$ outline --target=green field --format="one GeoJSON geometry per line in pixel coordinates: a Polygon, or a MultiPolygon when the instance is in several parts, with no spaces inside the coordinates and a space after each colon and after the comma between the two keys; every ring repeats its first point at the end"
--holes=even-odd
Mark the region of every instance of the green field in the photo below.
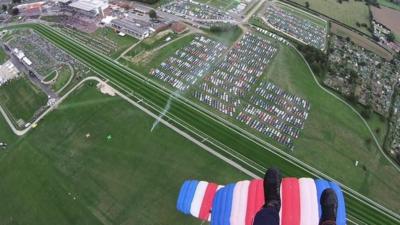
{"type": "Polygon", "coordinates": [[[49,82],[53,80],[57,75],[57,71],[54,71],[44,77],[43,82],[49,82]]]}
{"type": "Polygon", "coordinates": [[[72,72],[69,66],[67,65],[63,65],[58,71],[58,75],[56,80],[55,81],[52,85],[52,87],[53,91],[57,92],[61,90],[68,82],[72,75],[72,72]]]}
{"type": "Polygon", "coordinates": [[[166,31],[161,32],[149,38],[144,39],[144,40],[139,43],[125,55],[129,57],[134,57],[141,54],[159,47],[172,41],[179,37],[180,36],[174,33],[170,30],[166,30],[166,31]],[[167,42],[166,40],[167,38],[171,39],[167,42]]]}
{"type": "MultiPolygon", "coordinates": [[[[133,92],[146,100],[149,105],[161,110],[169,100],[170,104],[168,115],[172,122],[179,120],[179,122],[196,130],[195,137],[198,133],[207,137],[206,145],[222,147],[233,154],[241,154],[237,157],[246,159],[252,165],[263,168],[270,165],[276,165],[280,167],[285,175],[296,176],[312,176],[310,172],[323,176],[319,171],[311,168],[306,169],[283,153],[272,149],[256,139],[245,134],[240,130],[229,125],[216,122],[215,117],[204,111],[200,113],[192,102],[170,98],[169,93],[161,90],[153,83],[148,81],[134,72],[126,70],[121,66],[106,58],[78,45],[59,34],[44,26],[38,25],[31,25],[36,31],[47,37],[68,52],[91,66],[97,72],[119,86],[133,92]],[[274,154],[269,153],[274,150],[274,154]]],[[[368,224],[398,224],[398,220],[384,214],[382,210],[372,206],[361,199],[346,192],[346,199],[349,217],[368,224]]],[[[376,200],[397,212],[399,208],[399,202],[390,201],[386,202],[383,197],[391,196],[395,200],[398,195],[397,189],[393,191],[394,187],[398,186],[396,178],[397,172],[390,180],[390,187],[383,188],[373,194],[381,194],[382,198],[376,200]]],[[[334,174],[330,171],[322,170],[335,178],[342,179],[344,175],[350,178],[345,182],[356,190],[366,193],[371,190],[363,190],[367,185],[356,186],[360,179],[371,179],[376,177],[365,175],[361,177],[352,176],[359,173],[356,168],[351,170],[343,170],[344,174],[334,174]]],[[[355,114],[347,114],[345,110],[338,110],[337,115],[332,119],[341,118],[337,123],[354,123],[353,128],[347,128],[362,139],[365,128],[356,120],[355,114]]],[[[381,177],[371,185],[386,185],[387,180],[381,177]]],[[[382,159],[382,164],[387,163],[379,153],[368,157],[382,159]]],[[[298,65],[299,57],[293,54],[293,65],[298,65]]],[[[384,175],[391,176],[393,170],[391,166],[387,165],[389,172],[384,175]]],[[[239,163],[249,169],[256,171],[241,161],[234,159],[239,163]]],[[[339,169],[341,165],[331,159],[328,163],[335,164],[339,169]]],[[[351,151],[359,143],[355,142],[347,151],[351,151]]],[[[332,99],[327,102],[338,105],[337,100],[332,99]]],[[[325,152],[319,151],[320,158],[325,157],[325,152]]],[[[296,82],[310,83],[310,79],[296,82]]],[[[309,92],[317,92],[315,88],[310,88],[309,92]]],[[[219,153],[232,157],[225,152],[221,151],[219,153]]],[[[307,140],[315,138],[317,143],[319,137],[311,137],[307,140]]],[[[297,72],[301,72],[302,67],[297,67],[297,72]]],[[[335,131],[339,139],[341,132],[335,131]]],[[[324,103],[316,103],[315,107],[320,106],[324,103]]],[[[307,154],[314,154],[312,148],[307,154]]],[[[329,128],[324,123],[318,125],[329,128]]],[[[325,99],[325,94],[321,94],[321,98],[325,99]]],[[[316,116],[327,117],[327,115],[314,115],[316,116]]],[[[343,140],[348,141],[351,136],[343,140]]],[[[335,144],[342,144],[340,140],[335,144]]],[[[319,161],[314,163],[319,166],[319,161]]],[[[326,113],[326,109],[321,110],[326,113]]]]}
{"type": "Polygon", "coordinates": [[[155,68],[159,65],[177,50],[184,46],[188,44],[193,40],[195,36],[193,33],[182,38],[177,41],[174,41],[169,44],[158,51],[149,51],[142,54],[138,57],[136,57],[132,60],[128,60],[124,58],[120,58],[118,61],[124,65],[139,71],[144,74],[148,74],[151,68],[155,68]]]}
{"type": "Polygon", "coordinates": [[[7,61],[8,60],[8,56],[4,50],[4,49],[0,47],[0,65],[7,61]]]}
{"type": "Polygon", "coordinates": [[[199,147],[173,131],[161,125],[152,132],[149,131],[155,119],[118,97],[103,96],[92,86],[86,85],[71,96],[27,135],[18,139],[12,136],[4,121],[0,118],[0,136],[2,141],[7,141],[10,147],[6,151],[0,150],[0,197],[5,204],[0,204],[0,224],[29,224],[33,225],[54,224],[60,225],[69,224],[199,224],[200,222],[188,216],[184,216],[175,210],[175,204],[180,186],[185,179],[200,179],[217,182],[222,184],[247,178],[242,173],[203,150],[199,147]],[[109,135],[113,136],[111,140],[106,140],[109,135]],[[90,138],[85,137],[90,132],[90,138]]]}
{"type": "Polygon", "coordinates": [[[239,39],[239,37],[243,34],[243,30],[239,27],[238,26],[234,26],[233,28],[227,31],[217,32],[212,32],[207,30],[206,32],[208,36],[229,46],[239,39]]]}
{"type": "Polygon", "coordinates": [[[397,4],[394,3],[389,0],[378,0],[378,3],[382,6],[383,6],[397,10],[400,10],[400,5],[399,3],[397,4]]]}
{"type": "Polygon", "coordinates": [[[112,53],[111,57],[114,58],[118,57],[121,53],[132,45],[139,41],[138,39],[132,37],[127,35],[123,37],[120,36],[110,28],[98,28],[95,33],[91,34],[95,37],[104,38],[108,40],[112,40],[117,45],[117,49],[112,53]]]}
{"type": "Polygon", "coordinates": [[[13,80],[4,85],[0,87],[0,103],[12,116],[16,121],[20,119],[28,123],[34,114],[41,106],[45,106],[47,102],[47,96],[40,90],[35,86],[26,78],[18,78],[20,79],[13,80]]]}
{"type": "Polygon", "coordinates": [[[99,28],[93,33],[85,33],[80,31],[67,28],[58,28],[73,38],[96,50],[97,51],[113,58],[116,58],[128,48],[139,41],[139,40],[127,35],[123,37],[118,35],[113,29],[106,27],[108,28],[99,28]]]}
{"type": "Polygon", "coordinates": [[[305,7],[305,2],[309,2],[310,6],[309,8],[316,11],[328,16],[363,32],[367,34],[371,33],[365,28],[356,26],[357,21],[361,24],[366,23],[370,28],[369,15],[370,15],[368,7],[363,1],[356,1],[354,0],[344,1],[340,4],[337,0],[291,0],[305,7]]]}

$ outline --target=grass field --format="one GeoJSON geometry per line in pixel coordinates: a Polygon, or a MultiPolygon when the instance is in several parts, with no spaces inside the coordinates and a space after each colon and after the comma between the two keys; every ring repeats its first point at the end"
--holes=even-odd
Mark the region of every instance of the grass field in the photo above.
{"type": "Polygon", "coordinates": [[[400,10],[400,4],[396,4],[388,0],[378,0],[378,3],[382,6],[383,6],[397,10],[400,10]]]}
{"type": "Polygon", "coordinates": [[[3,48],[0,47],[0,65],[3,64],[6,60],[7,62],[8,57],[6,53],[3,48]]]}
{"type": "Polygon", "coordinates": [[[174,40],[180,36],[176,34],[174,34],[171,30],[167,30],[159,33],[153,36],[154,37],[147,38],[139,43],[124,56],[133,57],[134,57],[138,55],[154,49],[174,40]],[[167,42],[166,40],[167,38],[171,39],[167,42]]]}
{"type": "MultiPolygon", "coordinates": [[[[8,204],[0,204],[0,224],[55,224],[59,225],[68,224],[200,224],[200,222],[190,217],[182,215],[175,210],[175,204],[179,188],[185,179],[201,179],[223,183],[247,178],[243,174],[198,147],[173,131],[161,125],[150,133],[150,129],[154,120],[146,114],[118,97],[103,96],[93,87],[86,87],[79,90],[56,110],[46,117],[38,127],[26,136],[17,140],[9,134],[5,136],[10,147],[5,151],[0,151],[0,198],[8,204]],[[112,135],[112,140],[107,140],[107,135],[112,135]],[[90,132],[90,138],[84,137],[90,132]]],[[[1,118],[0,123],[0,135],[9,131],[1,118]]]]}
{"type": "Polygon", "coordinates": [[[11,114],[15,120],[23,119],[26,123],[31,119],[34,114],[41,106],[45,106],[47,102],[47,96],[40,90],[36,87],[26,78],[18,78],[20,79],[13,80],[6,84],[0,87],[0,104],[8,110],[11,114]]]}
{"type": "Polygon", "coordinates": [[[220,32],[213,32],[206,30],[206,32],[208,35],[210,37],[223,43],[228,46],[232,45],[235,41],[237,41],[242,34],[243,34],[243,30],[240,27],[236,26],[234,27],[228,31],[220,32]]]}
{"type": "Polygon", "coordinates": [[[124,58],[119,58],[119,62],[127,66],[139,71],[144,74],[148,74],[151,68],[154,68],[161,64],[161,62],[165,60],[177,50],[184,46],[188,44],[193,40],[195,36],[193,33],[189,35],[182,38],[177,41],[174,41],[169,44],[158,51],[150,51],[140,55],[140,56],[135,58],[131,60],[128,60],[124,58]]]}
{"type": "Polygon", "coordinates": [[[71,37],[81,42],[97,51],[109,56],[112,58],[117,58],[123,52],[128,48],[139,41],[139,40],[127,35],[123,37],[118,35],[113,29],[106,27],[108,28],[98,28],[95,32],[91,33],[85,33],[77,30],[73,30],[68,28],[59,28],[64,32],[71,37]]]}
{"type": "Polygon", "coordinates": [[[309,8],[319,12],[352,27],[361,31],[367,34],[371,34],[366,28],[362,27],[357,27],[356,24],[358,22],[361,24],[365,23],[370,27],[369,16],[369,10],[367,5],[362,1],[348,0],[350,1],[344,1],[340,4],[335,0],[292,0],[292,1],[305,6],[305,2],[309,2],[310,6],[309,8]]]}
{"type": "MultiPolygon", "coordinates": [[[[246,135],[240,130],[229,125],[216,122],[215,118],[206,112],[201,113],[195,108],[191,102],[170,98],[168,92],[160,91],[159,87],[143,78],[133,71],[126,71],[125,68],[105,57],[94,53],[87,49],[77,45],[72,41],[44,26],[40,25],[22,25],[32,27],[38,32],[45,36],[62,48],[79,59],[92,66],[93,69],[103,76],[119,85],[147,100],[153,107],[160,109],[166,105],[167,101],[170,103],[169,117],[191,127],[196,130],[196,134],[206,134],[208,139],[205,143],[207,145],[215,145],[223,146],[227,151],[244,156],[254,165],[261,166],[275,165],[279,166],[285,175],[296,176],[311,176],[311,171],[323,177],[326,176],[311,168],[306,169],[288,157],[280,151],[274,151],[274,154],[270,153],[271,149],[258,140],[246,135]]],[[[388,211],[374,207],[365,201],[352,195],[352,190],[345,194],[348,214],[351,218],[355,218],[362,223],[371,224],[398,224],[399,220],[384,213],[388,211]]],[[[370,155],[369,158],[373,157],[382,160],[382,164],[386,164],[389,171],[385,175],[391,178],[383,178],[381,173],[380,179],[374,181],[373,185],[377,184],[389,186],[373,193],[368,196],[376,200],[380,203],[398,212],[399,207],[397,190],[392,191],[397,185],[397,173],[392,177],[393,168],[383,159],[381,154],[370,155]],[[387,198],[390,194],[393,200],[387,201],[383,197],[387,198]],[[377,194],[384,196],[378,199],[373,196],[377,194]],[[390,185],[386,184],[390,179],[390,185]]],[[[363,185],[357,186],[359,179],[369,179],[368,176],[353,176],[353,173],[358,173],[357,168],[350,170],[344,170],[343,174],[334,174],[334,172],[323,170],[328,174],[341,179],[344,175],[350,177],[345,183],[349,185],[353,188],[364,193],[367,191],[362,188],[368,188],[368,185],[363,185]]],[[[355,117],[338,110],[338,116],[342,119],[334,122],[341,123],[354,124],[350,131],[360,134],[365,127],[359,131],[357,130],[360,126],[355,117]]],[[[299,59],[293,58],[288,58],[293,65],[296,65],[299,59]]],[[[352,150],[359,143],[355,142],[348,151],[352,150]]],[[[247,168],[251,169],[241,161],[236,161],[247,168]]],[[[329,163],[338,165],[340,167],[338,163],[331,160],[329,163]]],[[[325,157],[325,151],[320,155],[320,158],[325,157]]],[[[331,98],[326,104],[335,102],[331,98]]],[[[222,154],[227,155],[224,151],[218,151],[222,154]]],[[[318,125],[328,127],[325,123],[318,125]]],[[[311,93],[316,89],[310,88],[311,93]]],[[[301,71],[300,66],[296,72],[301,71]]],[[[303,82],[310,82],[310,80],[306,80],[303,82]]],[[[374,172],[376,168],[372,168],[373,173],[374,172]]],[[[327,115],[319,115],[325,117],[327,115]]]]}
{"type": "Polygon", "coordinates": [[[68,81],[72,75],[72,72],[69,66],[65,65],[63,65],[58,71],[58,75],[56,80],[55,81],[52,85],[52,89],[56,92],[63,88],[68,82],[68,81]]]}
{"type": "Polygon", "coordinates": [[[49,82],[53,80],[57,75],[57,71],[54,71],[50,73],[51,74],[46,75],[42,81],[45,82],[49,82]]]}
{"type": "Polygon", "coordinates": [[[105,38],[108,40],[113,40],[118,47],[115,50],[111,55],[112,58],[116,58],[125,50],[132,45],[139,41],[138,39],[132,37],[127,35],[123,37],[120,36],[110,28],[98,28],[95,33],[92,34],[94,37],[105,38]]]}

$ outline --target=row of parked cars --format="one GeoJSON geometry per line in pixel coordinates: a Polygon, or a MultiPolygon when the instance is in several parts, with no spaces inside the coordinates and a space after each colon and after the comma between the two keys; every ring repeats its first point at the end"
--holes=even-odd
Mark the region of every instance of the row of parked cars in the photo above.
{"type": "Polygon", "coordinates": [[[267,8],[264,14],[264,18],[270,25],[279,30],[307,44],[319,49],[324,50],[326,46],[327,27],[305,18],[301,16],[297,15],[293,12],[279,7],[270,5],[267,8]]]}
{"type": "Polygon", "coordinates": [[[191,43],[183,48],[176,51],[175,54],[160,64],[160,66],[150,71],[150,75],[151,75],[169,84],[173,87],[181,91],[186,91],[200,78],[210,69],[212,63],[219,58],[220,58],[227,47],[223,44],[206,37],[200,35],[195,37],[191,43]]]}

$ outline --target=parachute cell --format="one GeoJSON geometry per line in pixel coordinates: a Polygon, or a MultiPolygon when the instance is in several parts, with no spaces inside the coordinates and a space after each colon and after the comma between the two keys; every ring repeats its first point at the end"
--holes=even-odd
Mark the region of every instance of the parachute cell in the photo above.
{"type": "Polygon", "coordinates": [[[248,198],[246,214],[246,225],[252,225],[253,223],[254,218],[256,214],[261,208],[264,204],[264,193],[263,180],[261,179],[255,179],[250,182],[248,190],[248,198]]]}
{"type": "Polygon", "coordinates": [[[281,225],[300,225],[300,198],[299,183],[297,178],[284,178],[282,179],[281,188],[281,225]]]}
{"type": "Polygon", "coordinates": [[[208,220],[210,217],[210,211],[212,206],[212,202],[215,194],[217,190],[218,185],[214,183],[209,183],[206,190],[198,217],[202,220],[208,220]]]}
{"type": "Polygon", "coordinates": [[[318,225],[319,223],[318,200],[317,192],[315,183],[313,179],[309,178],[300,178],[299,180],[300,194],[300,208],[301,214],[300,219],[301,217],[300,224],[303,225],[318,225]]]}
{"type": "Polygon", "coordinates": [[[200,181],[197,186],[196,189],[192,202],[190,212],[191,215],[195,217],[199,217],[199,215],[202,204],[204,197],[208,184],[207,182],[201,181],[200,181]]]}

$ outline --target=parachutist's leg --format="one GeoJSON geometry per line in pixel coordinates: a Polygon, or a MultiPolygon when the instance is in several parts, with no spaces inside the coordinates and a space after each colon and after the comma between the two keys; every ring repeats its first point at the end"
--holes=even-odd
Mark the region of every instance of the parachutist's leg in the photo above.
{"type": "Polygon", "coordinates": [[[279,212],[281,205],[280,192],[280,188],[282,177],[280,171],[276,168],[272,168],[268,169],[264,177],[264,193],[265,203],[264,208],[266,208],[269,206],[274,208],[279,212]]]}
{"type": "Polygon", "coordinates": [[[336,219],[338,204],[338,200],[336,194],[333,189],[328,189],[324,190],[321,196],[320,202],[322,209],[322,214],[320,222],[320,225],[336,225],[336,219]]]}
{"type": "Polygon", "coordinates": [[[263,207],[256,215],[254,220],[253,225],[279,225],[280,220],[279,217],[279,213],[281,205],[280,192],[280,187],[282,178],[281,174],[279,170],[275,168],[271,168],[267,170],[267,171],[264,177],[264,193],[265,203],[263,207]]]}
{"type": "Polygon", "coordinates": [[[262,208],[256,215],[254,220],[253,225],[279,225],[280,221],[279,216],[279,211],[275,211],[277,210],[273,207],[265,207],[267,208],[262,208]]]}

